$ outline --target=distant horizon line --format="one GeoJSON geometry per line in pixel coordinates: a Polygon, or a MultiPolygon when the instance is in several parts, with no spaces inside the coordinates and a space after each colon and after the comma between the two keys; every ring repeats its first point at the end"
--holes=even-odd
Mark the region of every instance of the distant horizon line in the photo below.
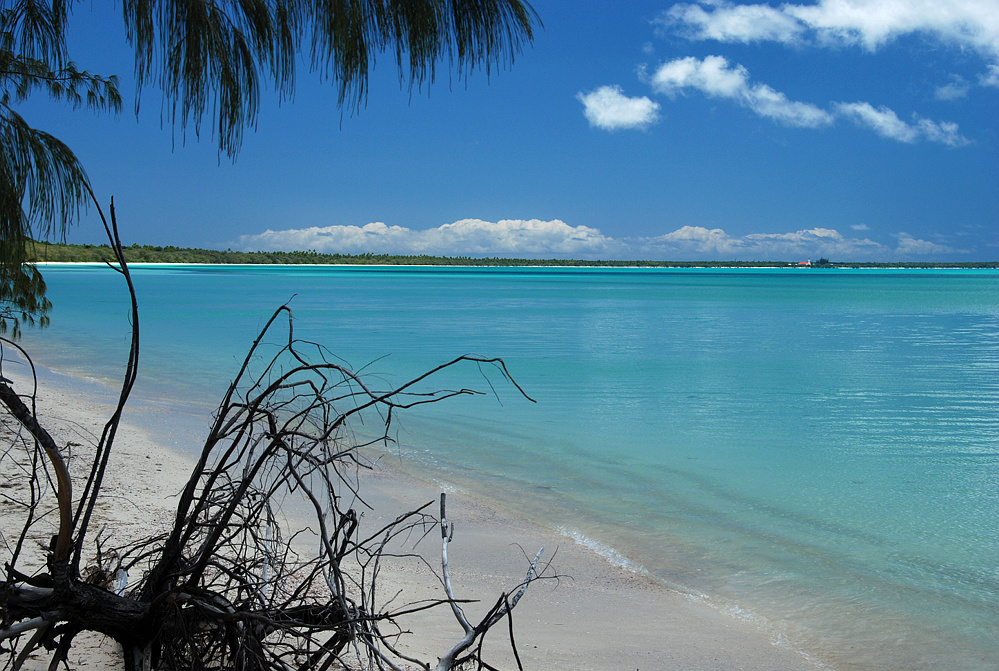
{"type": "MultiPolygon", "coordinates": [[[[166,245],[141,245],[135,243],[122,247],[128,263],[214,265],[331,265],[505,267],[676,267],[837,268],[932,268],[999,269],[999,261],[834,261],[827,259],[746,261],[732,260],[689,260],[611,259],[537,258],[457,255],[319,252],[314,250],[280,251],[240,251],[166,245]]],[[[36,251],[31,262],[42,264],[77,263],[104,263],[108,260],[100,255],[101,250],[111,250],[109,245],[54,243],[35,241],[36,251]]]]}

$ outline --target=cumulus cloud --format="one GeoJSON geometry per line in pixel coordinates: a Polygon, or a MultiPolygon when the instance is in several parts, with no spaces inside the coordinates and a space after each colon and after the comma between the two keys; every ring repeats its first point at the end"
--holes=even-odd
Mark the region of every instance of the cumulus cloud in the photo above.
{"type": "Polygon", "coordinates": [[[957,124],[948,122],[937,122],[914,115],[911,124],[900,119],[894,111],[885,107],[875,108],[867,102],[856,102],[852,103],[836,103],[835,107],[839,114],[860,126],[868,128],[883,137],[909,143],[924,139],[945,144],[952,147],[968,145],[969,141],[960,133],[957,124]]]}
{"type": "Polygon", "coordinates": [[[571,226],[559,220],[504,220],[488,222],[477,219],[466,219],[422,231],[380,222],[370,223],[363,226],[343,225],[274,231],[269,230],[257,235],[241,236],[239,246],[244,249],[291,250],[314,249],[321,252],[364,253],[535,257],[557,255],[591,258],[616,252],[617,243],[595,229],[584,226],[571,226]]]}
{"type": "Polygon", "coordinates": [[[684,226],[673,232],[641,241],[648,249],[654,249],[660,253],[669,252],[678,253],[682,256],[692,254],[701,258],[712,258],[714,254],[720,258],[737,258],[744,249],[744,245],[742,239],[730,237],[724,230],[719,228],[709,229],[698,226],[684,226]]]}
{"type": "Polygon", "coordinates": [[[867,239],[847,238],[834,229],[816,228],[776,234],[762,233],[739,236],[731,236],[722,229],[710,229],[693,226],[686,226],[665,235],[647,239],[644,244],[649,249],[671,258],[705,258],[751,260],[783,260],[817,256],[841,259],[864,260],[888,257],[891,251],[877,242],[867,239]]]}
{"type": "Polygon", "coordinates": [[[752,244],[767,249],[784,252],[781,259],[792,255],[817,254],[821,256],[837,258],[866,257],[882,252],[882,245],[869,239],[847,238],[834,229],[822,228],[814,228],[781,234],[753,234],[745,237],[752,244]]]}
{"type": "Polygon", "coordinates": [[[814,105],[790,100],[785,95],[764,84],[752,83],[747,69],[740,65],[731,66],[725,57],[712,55],[701,60],[693,57],[681,58],[662,64],[652,76],[651,83],[656,92],[671,96],[688,89],[694,89],[712,97],[729,98],[750,109],[759,115],[789,126],[814,128],[831,124],[834,116],[814,105]]]}
{"type": "Polygon", "coordinates": [[[851,229],[853,230],[860,231],[865,231],[870,230],[869,228],[866,224],[860,223],[862,224],[855,224],[851,225],[851,229]]]}
{"type": "Polygon", "coordinates": [[[665,12],[656,22],[662,29],[673,30],[690,39],[745,43],[757,41],[773,41],[792,43],[801,40],[806,28],[799,19],[769,5],[736,5],[729,3],[706,3],[702,4],[677,4],[665,12]]]}
{"type": "MultiPolygon", "coordinates": [[[[778,261],[822,257],[840,260],[868,261],[911,260],[928,257],[935,258],[962,251],[939,244],[915,238],[905,233],[896,234],[897,244],[894,248],[867,238],[847,237],[833,229],[819,227],[784,233],[759,233],[733,237],[720,228],[711,229],[695,226],[685,226],[675,231],[661,236],[636,241],[648,258],[693,259],[772,260],[778,261]]],[[[852,225],[853,230],[868,230],[867,225],[852,225]]]]}
{"type": "Polygon", "coordinates": [[[883,45],[907,35],[918,34],[946,43],[973,50],[989,58],[999,55],[999,24],[994,3],[980,0],[906,0],[821,0],[814,4],[783,4],[776,8],[766,4],[734,4],[725,0],[713,0],[690,4],[675,4],[656,21],[662,30],[677,33],[690,39],[745,43],[771,41],[793,44],[811,41],[821,45],[842,46],[859,45],[872,51],[883,45]]]}
{"type": "Polygon", "coordinates": [[[895,112],[885,107],[876,108],[867,102],[835,103],[832,112],[824,110],[814,104],[789,100],[786,95],[765,84],[751,82],[748,70],[740,64],[732,65],[722,56],[712,55],[701,59],[690,57],[676,59],[662,64],[651,77],[651,84],[656,92],[673,97],[687,90],[699,91],[711,97],[730,99],[751,110],[758,115],[788,126],[814,128],[831,125],[837,117],[843,117],[884,137],[908,143],[927,140],[957,147],[969,144],[968,139],[961,135],[957,124],[949,122],[937,122],[914,115],[912,123],[901,120],[895,112]]]}
{"type": "MultiPolygon", "coordinates": [[[[315,250],[323,252],[356,253],[425,254],[456,256],[544,258],[697,260],[790,260],[821,257],[855,261],[909,259],[955,253],[953,249],[901,233],[896,236],[897,246],[892,248],[867,238],[847,237],[833,229],[817,227],[785,233],[757,233],[734,237],[721,228],[686,226],[659,236],[615,239],[587,226],[571,226],[560,220],[504,220],[489,222],[477,219],[466,219],[423,231],[377,222],[361,226],[339,225],[265,232],[241,237],[236,247],[247,250],[315,250]]],[[[867,230],[865,225],[854,225],[854,230],[867,230]]]]}
{"type": "MultiPolygon", "coordinates": [[[[804,45],[841,47],[858,46],[872,52],[903,37],[913,36],[978,54],[987,63],[985,72],[977,77],[977,85],[999,88],[999,17],[994,0],[818,0],[813,3],[759,3],[737,4],[729,0],[699,0],[674,4],[654,21],[660,34],[696,40],[747,44],[765,41],[797,46],[804,45]]],[[[672,96],[687,90],[697,90],[709,96],[730,99],[758,114],[789,126],[817,128],[830,125],[840,117],[888,138],[903,142],[931,141],[955,147],[971,143],[954,123],[923,118],[914,114],[910,120],[901,118],[892,110],[866,102],[818,104],[793,100],[766,84],[752,82],[745,68],[716,55],[702,59],[680,58],[661,65],[651,80],[656,91],[672,96]]],[[[937,100],[955,100],[966,96],[975,82],[954,74],[950,81],[935,88],[937,100]]]]}
{"type": "Polygon", "coordinates": [[[921,256],[927,256],[953,253],[955,250],[953,248],[928,241],[914,238],[910,235],[904,232],[896,235],[897,243],[896,254],[903,257],[910,258],[921,256]]]}
{"type": "Polygon", "coordinates": [[[576,97],[584,106],[584,115],[592,126],[607,130],[630,129],[643,129],[658,120],[659,104],[646,97],[626,97],[619,86],[604,86],[587,93],[579,92],[576,97]]]}

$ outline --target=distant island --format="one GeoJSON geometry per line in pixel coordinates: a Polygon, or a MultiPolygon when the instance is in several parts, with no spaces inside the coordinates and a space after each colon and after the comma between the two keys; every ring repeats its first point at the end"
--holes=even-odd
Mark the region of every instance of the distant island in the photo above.
{"type": "MultiPolygon", "coordinates": [[[[787,261],[671,261],[625,260],[537,259],[491,257],[373,254],[369,253],[357,254],[323,253],[314,250],[290,252],[250,252],[133,244],[124,248],[126,261],[134,263],[235,264],[277,265],[398,265],[492,267],[516,267],[539,266],[565,267],[698,267],[739,268],[766,267],[841,268],[928,268],[999,269],[999,262],[833,262],[823,258],[815,262],[787,261]]],[[[105,262],[114,258],[108,245],[56,244],[36,241],[32,262],[105,262]]]]}

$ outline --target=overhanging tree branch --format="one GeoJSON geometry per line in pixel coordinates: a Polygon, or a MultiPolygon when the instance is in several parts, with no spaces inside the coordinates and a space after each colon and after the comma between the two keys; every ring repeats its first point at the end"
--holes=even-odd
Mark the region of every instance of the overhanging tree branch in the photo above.
{"type": "MultiPolygon", "coordinates": [[[[205,123],[221,154],[235,160],[241,148],[245,129],[255,127],[264,90],[272,87],[282,101],[294,96],[296,60],[305,54],[314,73],[337,90],[337,111],[355,112],[366,102],[369,75],[382,54],[395,62],[401,85],[411,90],[432,83],[441,65],[462,79],[478,69],[487,72],[511,64],[524,45],[531,43],[539,20],[530,4],[520,0],[125,0],[121,4],[127,41],[135,49],[135,76],[139,86],[159,88],[170,125],[184,136],[189,128],[198,138],[205,123]]],[[[16,106],[37,93],[76,107],[118,113],[122,104],[117,77],[96,75],[77,68],[67,53],[65,34],[69,4],[64,0],[2,0],[0,7],[0,334],[6,327],[17,337],[22,324],[46,326],[49,307],[39,272],[26,264],[33,239],[64,234],[87,204],[90,186],[82,166],[70,149],[50,135],[29,125],[19,114],[16,106]]],[[[137,95],[134,106],[137,114],[141,98],[137,95]]]]}

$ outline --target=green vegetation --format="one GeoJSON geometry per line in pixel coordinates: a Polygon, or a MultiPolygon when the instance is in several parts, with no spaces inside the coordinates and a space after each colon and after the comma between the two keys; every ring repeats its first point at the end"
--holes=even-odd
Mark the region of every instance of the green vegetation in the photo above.
{"type": "MultiPolygon", "coordinates": [[[[603,267],[756,267],[797,266],[796,262],[776,261],[696,261],[609,260],[486,258],[413,255],[320,253],[314,250],[290,252],[249,252],[132,244],[124,249],[126,260],[131,263],[251,264],[271,265],[319,264],[342,265],[392,265],[510,267],[539,266],[568,267],[598,266],[603,267]]],[[[32,260],[38,262],[104,262],[114,258],[109,245],[73,245],[36,242],[32,260]]],[[[822,259],[812,267],[835,268],[895,268],[908,267],[931,268],[999,268],[999,262],[965,263],[839,263],[822,259]]]]}
{"type": "MultiPolygon", "coordinates": [[[[197,137],[204,126],[222,154],[235,161],[246,129],[254,128],[264,92],[271,89],[280,101],[292,101],[299,64],[304,60],[313,75],[336,91],[335,110],[357,112],[366,103],[369,75],[377,57],[395,63],[401,86],[412,91],[432,82],[439,69],[460,80],[480,69],[487,73],[510,64],[523,45],[531,43],[538,20],[532,8],[520,0],[387,0],[383,2],[350,2],[346,0],[244,0],[220,3],[209,0],[179,2],[126,0],[121,6],[127,43],[135,50],[135,77],[139,89],[160,89],[163,120],[185,136],[189,130],[197,137]]],[[[24,104],[42,97],[78,109],[116,113],[124,106],[116,76],[99,76],[78,68],[71,58],[65,32],[75,4],[61,0],[1,0],[0,5],[0,335],[8,329],[16,336],[22,324],[45,326],[50,307],[41,275],[28,264],[32,238],[61,239],[87,206],[102,209],[82,165],[70,147],[21,116],[24,104]]],[[[134,108],[138,113],[140,97],[137,92],[134,108]]]]}

